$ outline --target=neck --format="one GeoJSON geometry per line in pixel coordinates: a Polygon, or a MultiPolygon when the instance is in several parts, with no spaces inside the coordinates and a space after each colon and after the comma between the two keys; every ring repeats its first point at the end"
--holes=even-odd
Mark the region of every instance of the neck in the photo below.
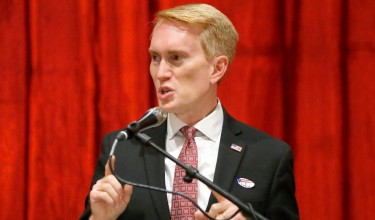
{"type": "Polygon", "coordinates": [[[205,103],[205,106],[201,106],[201,107],[200,111],[191,111],[184,113],[179,113],[181,114],[176,113],[176,115],[180,120],[184,122],[188,125],[191,126],[195,124],[207,116],[214,111],[218,103],[217,98],[214,99],[214,100],[209,103],[205,103]]]}

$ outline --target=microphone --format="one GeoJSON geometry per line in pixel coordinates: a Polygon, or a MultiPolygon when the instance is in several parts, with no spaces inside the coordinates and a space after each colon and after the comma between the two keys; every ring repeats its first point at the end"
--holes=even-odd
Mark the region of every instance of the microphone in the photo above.
{"type": "Polygon", "coordinates": [[[167,116],[167,112],[165,111],[160,107],[155,107],[150,109],[137,121],[135,121],[129,124],[124,130],[119,132],[116,137],[117,140],[125,140],[129,139],[139,132],[146,129],[159,126],[163,123],[167,116]]]}

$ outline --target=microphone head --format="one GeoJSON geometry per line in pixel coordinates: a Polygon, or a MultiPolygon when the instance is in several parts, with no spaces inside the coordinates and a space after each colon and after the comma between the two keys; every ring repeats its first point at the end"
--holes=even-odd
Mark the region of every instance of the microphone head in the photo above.
{"type": "Polygon", "coordinates": [[[167,117],[167,112],[165,111],[160,107],[155,107],[150,109],[149,109],[142,118],[137,121],[134,122],[129,125],[128,128],[130,130],[134,133],[148,129],[154,127],[160,126],[164,121],[167,117]]]}
{"type": "Polygon", "coordinates": [[[157,122],[153,127],[156,127],[161,125],[167,117],[167,112],[163,109],[160,107],[155,107],[149,110],[151,112],[156,116],[157,122]]]}
{"type": "Polygon", "coordinates": [[[126,139],[128,139],[135,135],[138,132],[145,130],[149,128],[160,126],[164,121],[167,117],[167,112],[163,109],[160,107],[155,107],[151,109],[150,109],[137,121],[130,123],[124,131],[120,132],[116,138],[119,140],[126,139]]]}

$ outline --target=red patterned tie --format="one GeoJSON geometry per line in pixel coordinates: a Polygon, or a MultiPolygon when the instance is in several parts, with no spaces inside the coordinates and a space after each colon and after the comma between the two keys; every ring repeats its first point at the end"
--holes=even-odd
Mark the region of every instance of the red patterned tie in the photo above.
{"type": "MultiPolygon", "coordinates": [[[[194,137],[196,130],[194,127],[185,126],[180,130],[186,138],[178,159],[187,165],[197,168],[198,164],[198,160],[197,147],[195,142],[194,137]]],[[[171,220],[194,220],[194,214],[196,211],[196,207],[188,200],[177,195],[172,195],[171,220]]],[[[197,201],[198,193],[198,188],[197,179],[194,178],[191,183],[186,183],[183,179],[185,175],[185,170],[176,164],[174,177],[173,190],[183,193],[191,198],[195,201],[197,201]]]]}

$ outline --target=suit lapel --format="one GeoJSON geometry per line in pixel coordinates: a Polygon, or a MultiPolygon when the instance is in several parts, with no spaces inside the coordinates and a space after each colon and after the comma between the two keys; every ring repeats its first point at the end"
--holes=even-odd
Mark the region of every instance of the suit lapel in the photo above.
{"type": "MultiPolygon", "coordinates": [[[[214,178],[214,183],[216,184],[226,191],[229,191],[232,184],[234,180],[237,170],[243,155],[245,151],[245,146],[237,142],[238,137],[241,133],[241,129],[238,128],[238,126],[235,126],[236,122],[224,109],[224,122],[221,137],[217,161],[214,178]],[[232,144],[236,144],[241,146],[243,148],[240,152],[235,150],[231,148],[232,144]]],[[[207,212],[212,204],[218,202],[211,193],[207,208],[207,212]]]]}
{"type": "MultiPolygon", "coordinates": [[[[148,146],[144,146],[144,156],[147,179],[149,185],[165,189],[164,156],[163,156],[153,148],[148,146]]],[[[155,206],[157,212],[161,220],[162,219],[170,219],[170,215],[168,205],[166,193],[159,192],[154,190],[150,190],[151,197],[155,206]]],[[[151,137],[154,143],[163,149],[165,149],[166,122],[165,121],[162,125],[156,128],[148,130],[145,133],[151,137]]]]}
{"type": "MultiPolygon", "coordinates": [[[[224,123],[220,143],[217,163],[214,178],[214,183],[218,185],[227,191],[229,191],[232,183],[233,183],[237,170],[245,150],[245,146],[240,143],[237,143],[238,137],[241,133],[241,129],[236,126],[236,121],[224,110],[224,123]],[[231,149],[231,144],[236,144],[241,145],[242,149],[241,152],[231,149]]],[[[147,180],[149,185],[159,187],[165,189],[165,173],[164,156],[151,147],[147,146],[144,146],[144,155],[147,180]]],[[[160,219],[170,219],[170,214],[168,206],[167,197],[165,193],[157,192],[159,191],[150,190],[150,194],[160,219]]],[[[147,130],[144,132],[152,138],[153,142],[165,150],[166,121],[162,125],[156,128],[147,130]]],[[[211,193],[207,208],[207,212],[213,203],[217,202],[211,193]]]]}

